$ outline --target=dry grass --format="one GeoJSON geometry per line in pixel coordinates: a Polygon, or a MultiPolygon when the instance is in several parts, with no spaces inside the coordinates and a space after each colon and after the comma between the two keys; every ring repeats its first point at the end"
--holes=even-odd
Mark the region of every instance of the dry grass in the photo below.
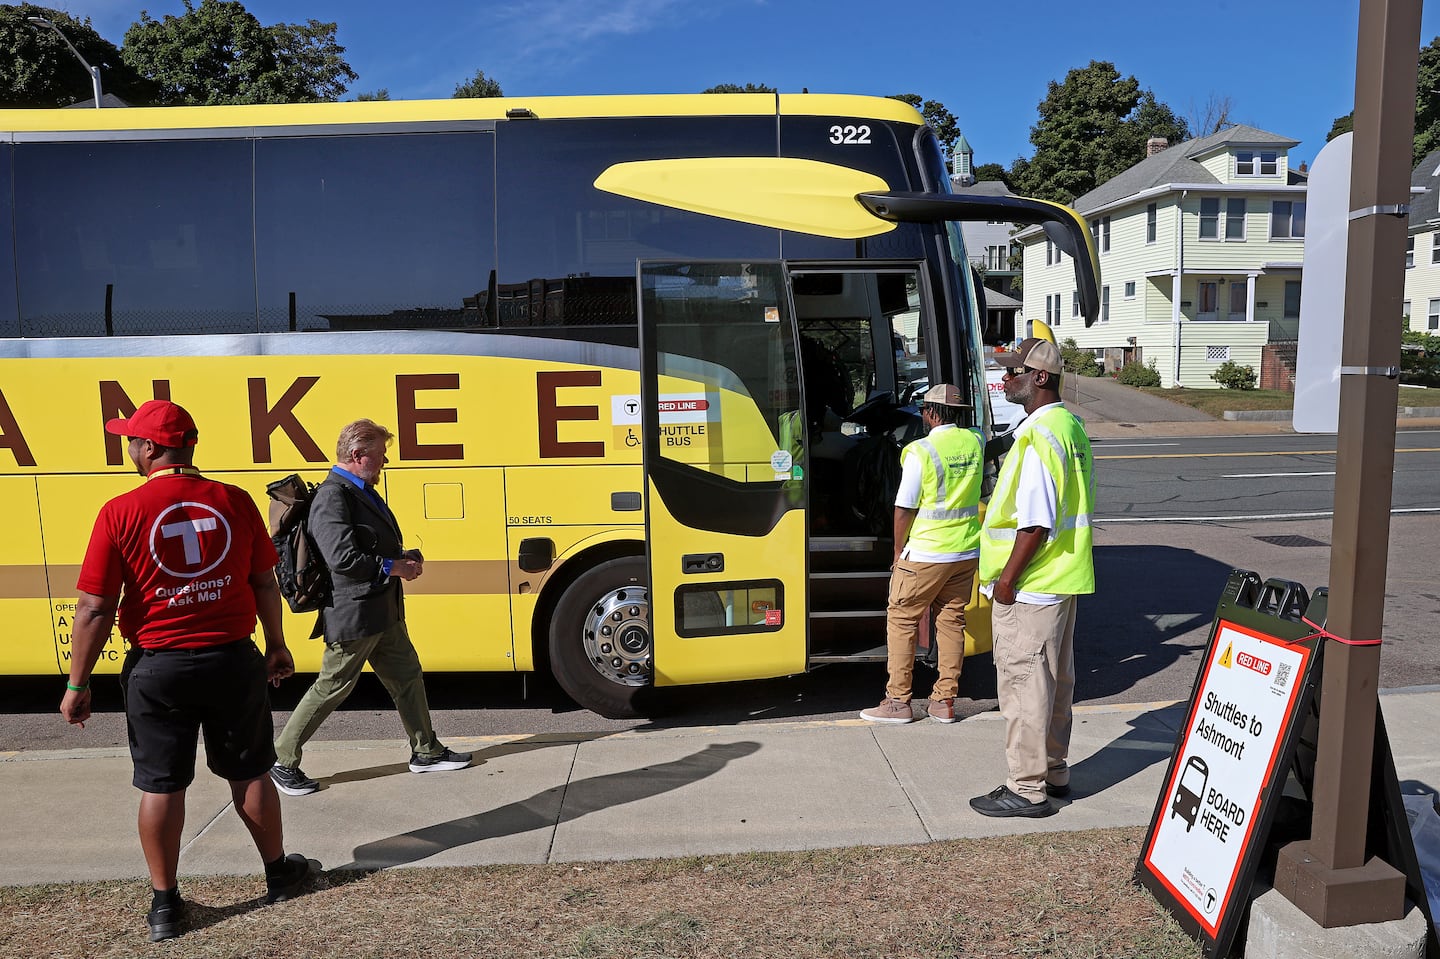
{"type": "Polygon", "coordinates": [[[580,957],[584,959],[884,957],[1199,957],[1199,948],[1131,878],[1143,830],[1125,828],[927,844],[593,864],[392,870],[372,873],[325,873],[312,893],[282,905],[262,907],[256,877],[185,879],[181,889],[191,904],[183,937],[151,946],[145,936],[148,884],[133,881],[0,888],[0,949],[7,958],[121,956],[280,957],[580,957]]]}
{"type": "MultiPolygon", "coordinates": [[[[1218,418],[1226,411],[1269,410],[1288,410],[1293,408],[1294,393],[1277,390],[1239,390],[1142,387],[1143,392],[1189,406],[1218,418]]],[[[1401,386],[1399,390],[1398,407],[1423,407],[1440,406],[1440,391],[1401,386]]]]}

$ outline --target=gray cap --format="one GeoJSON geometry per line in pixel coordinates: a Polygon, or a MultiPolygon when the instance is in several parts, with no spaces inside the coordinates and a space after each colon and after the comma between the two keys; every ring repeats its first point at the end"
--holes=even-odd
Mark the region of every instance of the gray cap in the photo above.
{"type": "Polygon", "coordinates": [[[994,360],[1000,367],[1015,368],[1027,367],[1036,370],[1042,370],[1055,374],[1063,373],[1063,361],[1058,347],[1050,341],[1032,337],[1023,341],[1014,353],[997,353],[992,356],[994,360]]]}
{"type": "Polygon", "coordinates": [[[967,407],[971,405],[964,397],[958,387],[950,384],[938,384],[929,388],[922,397],[922,403],[958,407],[967,407]]]}

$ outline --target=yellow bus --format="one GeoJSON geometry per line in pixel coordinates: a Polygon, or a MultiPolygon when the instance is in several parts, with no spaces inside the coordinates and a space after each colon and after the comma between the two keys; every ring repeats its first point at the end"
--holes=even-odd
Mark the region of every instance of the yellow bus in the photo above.
{"type": "MultiPolygon", "coordinates": [[[[655,687],[780,676],[832,661],[882,659],[890,516],[899,445],[918,430],[908,384],[921,379],[959,382],[974,397],[972,427],[989,428],[976,288],[955,221],[980,218],[1042,224],[1075,259],[1078,293],[1093,321],[1099,284],[1088,229],[1070,209],[1038,201],[952,196],[937,138],[902,101],[848,96],[769,94],[413,101],[226,107],[0,111],[0,483],[9,534],[0,576],[0,674],[64,673],[78,566],[99,504],[137,482],[120,442],[101,425],[153,396],[183,403],[201,426],[197,466],[255,492],[290,472],[320,480],[340,426],[364,415],[397,432],[383,492],[427,560],[425,576],[407,586],[409,624],[427,670],[550,670],[578,703],[611,717],[645,712],[655,687]]],[[[299,669],[319,667],[309,616],[287,622],[299,669]]],[[[106,647],[100,669],[119,669],[119,638],[106,647]]]]}

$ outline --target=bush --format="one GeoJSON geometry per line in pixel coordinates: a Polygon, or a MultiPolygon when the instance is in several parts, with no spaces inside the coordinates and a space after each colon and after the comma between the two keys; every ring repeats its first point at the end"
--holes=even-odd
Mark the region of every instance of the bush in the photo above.
{"type": "Polygon", "coordinates": [[[1253,366],[1241,366],[1232,361],[1227,360],[1218,367],[1211,375],[1211,379],[1227,389],[1242,390],[1254,390],[1257,382],[1257,376],[1253,366]]]}
{"type": "Polygon", "coordinates": [[[1440,387],[1440,336],[1431,335],[1421,331],[1407,331],[1402,332],[1402,343],[1408,348],[1402,349],[1400,367],[1400,380],[1402,384],[1429,387],[1440,387]]]}
{"type": "Polygon", "coordinates": [[[1064,340],[1060,345],[1060,351],[1065,369],[1078,375],[1090,377],[1097,377],[1103,375],[1104,369],[1091,352],[1080,349],[1073,337],[1064,340]]]}
{"type": "Polygon", "coordinates": [[[1147,366],[1135,361],[1128,363],[1116,374],[1116,381],[1124,385],[1139,387],[1159,387],[1161,383],[1161,378],[1154,360],[1147,366]]]}

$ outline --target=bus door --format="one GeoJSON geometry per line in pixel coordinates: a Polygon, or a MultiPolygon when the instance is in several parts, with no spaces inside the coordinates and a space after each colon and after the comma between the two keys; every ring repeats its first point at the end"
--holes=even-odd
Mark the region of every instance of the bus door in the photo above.
{"type": "Polygon", "coordinates": [[[639,265],[643,443],[651,621],[657,686],[771,677],[804,672],[807,658],[807,455],[794,310],[786,272],[779,261],[717,262],[642,261],[639,265]]]}

